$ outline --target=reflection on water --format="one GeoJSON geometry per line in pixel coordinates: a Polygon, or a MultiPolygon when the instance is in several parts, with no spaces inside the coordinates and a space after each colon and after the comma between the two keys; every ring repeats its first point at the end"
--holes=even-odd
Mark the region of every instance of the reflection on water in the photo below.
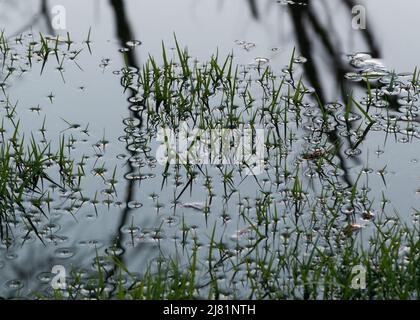
{"type": "MultiPolygon", "coordinates": [[[[140,1],[109,0],[101,17],[114,28],[106,35],[101,28],[92,27],[92,44],[88,26],[79,38],[55,31],[50,26],[52,1],[30,1],[30,15],[19,2],[3,1],[1,7],[29,17],[21,26],[5,23],[9,46],[2,45],[2,70],[2,145],[13,139],[14,119],[21,119],[24,136],[35,132],[40,145],[58,147],[63,161],[51,162],[51,176],[58,181],[64,177],[76,183],[71,185],[43,184],[27,191],[24,206],[10,209],[19,213],[6,221],[8,226],[0,250],[1,296],[27,296],[34,292],[50,293],[51,267],[60,264],[73,271],[69,280],[80,281],[80,296],[91,297],[95,292],[90,278],[97,279],[102,270],[106,275],[106,295],[115,293],[119,267],[114,263],[116,259],[135,272],[135,278],[141,277],[149,265],[155,267],[172,259],[187,269],[193,253],[200,262],[197,266],[199,295],[205,298],[213,289],[215,298],[250,297],[255,293],[247,278],[250,272],[257,272],[265,249],[279,265],[276,276],[287,280],[279,285],[284,291],[293,280],[284,258],[289,251],[298,252],[302,248],[302,257],[319,245],[324,251],[339,252],[345,245],[345,239],[374,232],[373,221],[388,210],[396,211],[407,219],[419,203],[415,177],[419,164],[415,150],[420,138],[418,122],[418,72],[401,73],[388,69],[382,61],[374,27],[358,32],[357,37],[367,53],[347,52],[341,40],[342,30],[334,29],[336,12],[344,13],[350,22],[353,0],[339,1],[331,7],[320,1],[292,3],[264,2],[269,11],[281,11],[291,33],[281,47],[263,46],[254,39],[221,40],[221,49],[234,55],[213,55],[209,50],[204,58],[192,58],[183,45],[193,48],[199,46],[196,36],[189,38],[177,32],[183,43],[165,42],[163,55],[160,40],[169,38],[158,30],[138,30],[130,9],[148,6],[140,1]],[[158,130],[164,125],[176,131],[182,121],[192,129],[238,128],[265,128],[264,173],[255,176],[243,174],[250,165],[203,165],[187,163],[161,166],[156,156],[158,130]],[[148,48],[145,39],[152,36],[159,39],[159,48],[148,48]],[[38,31],[49,34],[45,39],[38,36],[38,31]]],[[[256,0],[240,1],[240,8],[250,13],[250,19],[264,25],[266,10],[256,0]]],[[[214,11],[214,19],[233,8],[224,2],[221,10],[214,11]]],[[[268,289],[275,284],[269,283],[264,289],[268,298],[277,296],[268,289]]],[[[305,288],[298,287],[295,296],[305,297],[305,288]]]]}

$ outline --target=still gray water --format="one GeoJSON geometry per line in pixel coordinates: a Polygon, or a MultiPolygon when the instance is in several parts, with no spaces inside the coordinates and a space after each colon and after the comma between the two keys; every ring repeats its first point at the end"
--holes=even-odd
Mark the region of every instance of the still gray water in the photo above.
{"type": "MultiPolygon", "coordinates": [[[[338,230],[350,230],[351,236],[370,235],[376,227],[372,221],[384,209],[411,224],[420,207],[420,130],[418,122],[418,86],[414,85],[420,45],[415,39],[420,22],[416,17],[420,4],[413,1],[359,1],[366,9],[367,28],[356,31],[352,26],[352,1],[342,0],[301,2],[236,0],[82,1],[32,1],[0,1],[0,28],[7,37],[12,53],[0,58],[3,65],[0,104],[5,132],[10,135],[14,132],[10,119],[19,118],[19,135],[29,140],[32,134],[40,146],[47,141],[57,150],[63,136],[66,155],[75,160],[74,179],[84,170],[82,182],[75,188],[61,188],[46,182],[40,206],[32,196],[25,200],[26,213],[36,225],[37,233],[19,215],[10,220],[10,234],[3,238],[0,250],[0,297],[34,297],[36,293],[50,296],[53,266],[64,266],[70,282],[73,269],[81,278],[81,297],[90,297],[92,289],[86,279],[98,276],[98,264],[108,273],[106,291],[114,293],[117,281],[110,258],[116,256],[138,278],[164,261],[173,259],[186,269],[194,251],[198,251],[197,288],[204,288],[215,280],[220,290],[219,298],[247,297],[253,292],[246,276],[258,261],[254,249],[272,248],[276,252],[303,230],[304,238],[295,240],[304,247],[309,241],[330,250],[326,239],[316,240],[316,234],[330,232],[331,225],[338,230]],[[243,174],[244,165],[166,166],[157,155],[159,129],[168,125],[172,130],[183,121],[203,129],[203,123],[232,125],[225,119],[235,120],[239,127],[252,124],[265,131],[264,172],[255,176],[243,174]],[[226,94],[223,87],[215,88],[208,103],[211,113],[184,113],[160,109],[155,88],[151,97],[145,95],[143,67],[153,57],[162,66],[162,41],[169,59],[179,59],[174,34],[181,48],[187,47],[192,69],[207,70],[212,55],[217,53],[222,64],[227,56],[237,67],[237,90],[226,94]],[[50,52],[46,63],[38,56],[28,65],[28,48],[40,46],[40,32],[53,49],[58,35],[60,42],[59,50],[50,52]],[[66,9],[66,30],[53,30],[50,22],[57,4],[66,9]],[[291,103],[280,123],[269,115],[274,109],[273,96],[280,85],[278,102],[291,103]],[[329,225],[323,213],[326,206],[335,207],[338,197],[340,217],[329,225]],[[308,96],[314,91],[324,106],[320,109],[308,96]],[[213,257],[207,253],[215,242],[221,254],[213,257]],[[292,83],[299,94],[289,96],[286,84],[292,83]],[[356,102],[348,114],[349,91],[356,102]],[[213,260],[215,269],[209,272],[207,266],[213,260]],[[324,157],[329,160],[321,164],[316,161],[324,157]],[[227,103],[226,95],[232,97],[232,105],[227,103]],[[368,108],[368,117],[361,110],[368,108]]],[[[179,90],[176,102],[201,103],[201,99],[180,94],[186,92],[181,81],[184,66],[179,61],[173,68],[173,91],[179,90]]],[[[205,288],[197,296],[204,297],[208,294],[205,288]]],[[[59,178],[51,165],[51,176],[59,178]]]]}

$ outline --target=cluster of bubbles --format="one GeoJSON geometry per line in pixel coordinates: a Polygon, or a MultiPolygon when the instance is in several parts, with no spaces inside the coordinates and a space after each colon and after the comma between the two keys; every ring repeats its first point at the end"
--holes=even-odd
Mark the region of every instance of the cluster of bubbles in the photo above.
{"type": "Polygon", "coordinates": [[[371,127],[373,131],[384,131],[388,133],[397,135],[399,137],[398,141],[405,144],[415,138],[420,138],[420,134],[418,122],[419,114],[419,105],[418,100],[420,87],[419,86],[417,69],[413,72],[398,73],[387,69],[379,60],[373,59],[371,55],[367,53],[357,53],[348,56],[349,63],[356,70],[346,74],[347,79],[354,82],[366,82],[369,87],[368,93],[360,100],[360,104],[367,109],[372,108],[375,112],[370,115],[375,124],[371,127]]]}
{"type": "MultiPolygon", "coordinates": [[[[57,72],[65,80],[67,73],[80,72],[80,64],[86,57],[82,52],[88,44],[87,42],[74,42],[68,38],[61,38],[25,33],[9,41],[2,49],[7,51],[0,61],[3,66],[0,75],[0,85],[4,94],[0,99],[2,119],[0,146],[13,139],[16,123],[21,123],[17,135],[19,139],[28,134],[33,137],[39,151],[46,150],[43,167],[49,178],[39,183],[36,190],[25,190],[21,201],[22,206],[15,205],[14,211],[0,222],[8,224],[7,234],[3,232],[0,247],[0,267],[3,275],[0,279],[0,297],[34,296],[35,292],[41,294],[52,294],[51,282],[53,275],[50,269],[55,265],[65,265],[69,274],[69,282],[80,277],[70,275],[74,265],[78,265],[75,272],[81,269],[81,288],[87,287],[91,280],[97,278],[98,267],[94,264],[98,253],[100,262],[105,261],[104,265],[109,265],[108,257],[118,253],[108,239],[108,231],[95,236],[93,231],[95,224],[101,219],[103,212],[118,212],[128,207],[141,208],[137,202],[124,203],[119,199],[120,181],[125,179],[116,168],[107,166],[111,156],[106,153],[110,142],[106,137],[95,134],[95,128],[91,129],[88,124],[69,122],[63,118],[56,123],[62,123],[61,135],[52,140],[54,130],[49,128],[50,118],[42,106],[45,102],[29,106],[30,114],[21,113],[21,109],[26,107],[21,101],[18,105],[13,99],[13,90],[18,80],[29,73],[36,74],[42,69],[42,77],[54,78],[57,72]],[[58,144],[62,150],[56,153],[54,149],[58,144]],[[63,178],[68,179],[67,183],[63,183],[63,178]],[[64,173],[64,167],[69,169],[64,173]]],[[[30,96],[33,100],[47,98],[47,103],[56,104],[55,96],[52,92],[44,97],[30,96]]],[[[102,58],[98,70],[98,74],[111,64],[111,59],[102,58]]],[[[139,41],[132,41],[126,46],[133,47],[140,45],[139,41]]],[[[30,142],[27,138],[22,146],[25,153],[30,142]]],[[[87,92],[85,86],[78,86],[77,90],[87,92]]],[[[71,81],[68,86],[72,89],[71,81]]]]}

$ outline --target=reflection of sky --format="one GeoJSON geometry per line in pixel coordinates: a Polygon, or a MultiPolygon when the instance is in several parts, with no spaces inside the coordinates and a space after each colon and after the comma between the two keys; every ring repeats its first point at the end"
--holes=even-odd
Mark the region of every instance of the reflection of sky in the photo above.
{"type": "MultiPolygon", "coordinates": [[[[258,1],[259,7],[260,21],[254,21],[246,0],[212,1],[180,0],[181,1],[164,0],[146,1],[142,0],[126,0],[130,21],[136,34],[152,52],[159,49],[161,40],[170,41],[174,31],[184,43],[188,44],[197,55],[205,55],[217,48],[230,50],[234,40],[241,39],[256,42],[258,46],[255,52],[267,48],[283,46],[287,48],[291,46],[292,38],[286,7],[270,0],[258,1]]],[[[385,60],[391,67],[407,71],[413,69],[420,51],[415,32],[420,29],[420,22],[416,15],[420,6],[419,1],[405,0],[400,1],[384,0],[365,0],[368,16],[368,25],[380,46],[385,60]]],[[[90,26],[95,27],[96,36],[100,35],[108,39],[113,36],[112,15],[108,6],[108,1],[55,0],[47,2],[51,6],[56,4],[65,5],[68,13],[68,27],[72,34],[85,34],[90,26]]],[[[319,1],[310,1],[317,6],[325,24],[330,30],[339,34],[340,41],[347,51],[364,50],[358,39],[357,32],[351,29],[350,17],[347,7],[343,6],[341,1],[319,1]]],[[[0,25],[10,31],[17,30],[28,23],[31,14],[37,11],[39,0],[1,0],[0,25]]]]}

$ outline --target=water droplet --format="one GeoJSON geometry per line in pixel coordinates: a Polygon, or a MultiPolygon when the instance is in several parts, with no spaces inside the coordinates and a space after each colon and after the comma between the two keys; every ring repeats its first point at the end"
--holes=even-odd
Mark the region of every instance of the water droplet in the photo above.
{"type": "Polygon", "coordinates": [[[125,226],[121,228],[121,231],[122,233],[134,235],[140,232],[140,228],[135,226],[131,226],[131,225],[129,226],[125,226]]]}
{"type": "Polygon", "coordinates": [[[342,114],[338,115],[338,119],[343,122],[349,121],[350,122],[356,121],[361,119],[361,116],[358,114],[351,112],[350,111],[347,115],[344,113],[340,113],[342,114]],[[347,120],[346,118],[347,116],[347,120]]]}
{"type": "Polygon", "coordinates": [[[58,248],[60,249],[55,250],[55,256],[62,259],[67,259],[73,257],[75,254],[74,250],[71,248],[58,248]]]}
{"type": "Polygon", "coordinates": [[[362,171],[364,174],[369,174],[373,172],[373,169],[369,168],[363,168],[362,171]]]}
{"type": "Polygon", "coordinates": [[[192,202],[188,203],[184,203],[181,205],[185,208],[190,208],[199,211],[204,211],[206,207],[205,203],[197,202],[192,202]]]}
{"type": "Polygon", "coordinates": [[[55,275],[50,272],[42,272],[37,275],[37,279],[42,283],[46,283],[44,284],[50,283],[52,279],[54,276],[55,275]]]}
{"type": "Polygon", "coordinates": [[[14,260],[18,258],[18,254],[17,253],[9,252],[5,254],[5,258],[8,260],[14,260]]]}
{"type": "Polygon", "coordinates": [[[47,232],[54,233],[60,230],[60,226],[56,224],[50,223],[44,226],[43,230],[47,232]]]}
{"type": "Polygon", "coordinates": [[[363,152],[361,150],[357,148],[355,149],[350,148],[346,150],[345,149],[345,154],[350,157],[359,155],[363,152]]]}
{"type": "Polygon", "coordinates": [[[6,282],[5,286],[9,288],[9,289],[18,290],[23,288],[24,286],[24,282],[18,279],[14,279],[7,282],[6,282]]]}
{"type": "Polygon", "coordinates": [[[122,255],[121,254],[125,251],[121,248],[116,246],[112,246],[110,247],[106,249],[105,248],[105,253],[109,255],[116,256],[122,255]]]}
{"type": "Polygon", "coordinates": [[[268,63],[269,61],[269,59],[267,58],[261,57],[257,57],[256,59],[255,57],[255,61],[259,64],[262,65],[268,63]]]}

